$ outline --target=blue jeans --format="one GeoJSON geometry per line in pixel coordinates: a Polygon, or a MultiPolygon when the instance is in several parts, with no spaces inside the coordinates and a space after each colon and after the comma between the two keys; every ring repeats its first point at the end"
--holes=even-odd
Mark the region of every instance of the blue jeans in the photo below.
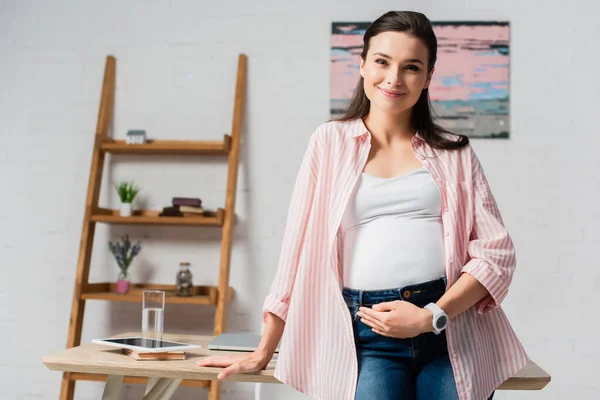
{"type": "Polygon", "coordinates": [[[395,289],[378,290],[374,291],[343,288],[343,296],[351,315],[358,360],[358,379],[355,400],[459,400],[451,363],[449,358],[445,331],[437,335],[432,332],[427,332],[412,338],[404,339],[391,338],[377,334],[356,315],[360,306],[370,307],[378,303],[398,300],[411,302],[420,308],[431,302],[437,302],[445,292],[446,281],[444,276],[436,280],[395,289]]]}

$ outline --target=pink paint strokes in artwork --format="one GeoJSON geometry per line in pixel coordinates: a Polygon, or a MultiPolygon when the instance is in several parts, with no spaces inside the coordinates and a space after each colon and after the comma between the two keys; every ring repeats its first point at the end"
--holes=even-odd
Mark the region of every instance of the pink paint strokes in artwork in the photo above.
{"type": "Polygon", "coordinates": [[[509,35],[509,26],[488,26],[480,25],[478,26],[435,26],[435,32],[438,39],[438,60],[434,74],[434,78],[430,86],[430,97],[432,101],[455,100],[469,100],[472,96],[485,92],[485,88],[471,86],[483,83],[491,83],[491,89],[508,90],[509,72],[509,55],[502,55],[488,47],[489,43],[504,42],[508,45],[509,35]],[[449,80],[453,85],[446,84],[449,80]]]}
{"type": "MultiPolygon", "coordinates": [[[[359,48],[354,50],[340,50],[336,49],[332,50],[331,63],[330,99],[345,99],[351,97],[360,76],[358,68],[360,64],[359,52],[362,50],[359,48]]],[[[354,47],[362,47],[362,36],[355,34],[344,35],[334,34],[332,37],[332,42],[331,46],[335,48],[342,48],[346,49],[354,47]]]]}
{"type": "Polygon", "coordinates": [[[333,34],[331,38],[331,47],[347,47],[362,46],[362,36],[357,34],[339,35],[341,34],[333,34]]]}
{"type": "MultiPolygon", "coordinates": [[[[341,99],[350,98],[359,79],[360,75],[358,69],[349,67],[349,64],[357,65],[359,61],[346,62],[342,61],[343,62],[335,62],[331,64],[331,86],[330,95],[332,99],[341,99]]],[[[358,60],[359,59],[358,55],[351,58],[358,60]]],[[[336,60],[335,55],[331,59],[336,60]]]]}
{"type": "Polygon", "coordinates": [[[459,26],[441,25],[437,25],[433,28],[438,39],[438,43],[446,39],[450,39],[455,42],[467,39],[471,39],[475,37],[479,40],[502,41],[509,41],[509,26],[491,25],[492,26],[482,25],[471,26],[463,25],[459,26]]]}

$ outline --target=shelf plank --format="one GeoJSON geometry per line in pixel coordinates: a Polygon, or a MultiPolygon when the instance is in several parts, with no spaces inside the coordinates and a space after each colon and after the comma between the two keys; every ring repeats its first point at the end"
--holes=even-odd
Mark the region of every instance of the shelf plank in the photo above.
{"type": "MultiPolygon", "coordinates": [[[[165,302],[169,304],[185,304],[208,305],[216,305],[217,301],[217,292],[218,290],[216,286],[195,286],[192,296],[187,297],[177,296],[175,286],[173,285],[149,284],[131,284],[129,290],[126,294],[120,294],[116,293],[116,283],[95,283],[83,285],[82,288],[81,298],[87,300],[102,300],[126,302],[142,302],[142,292],[145,290],[162,290],[166,292],[165,298],[165,302]]],[[[229,299],[231,298],[232,288],[230,288],[229,299]]]]}
{"type": "MultiPolygon", "coordinates": [[[[72,380],[76,380],[93,381],[102,382],[106,381],[107,375],[102,375],[86,373],[70,373],[70,377],[72,380]]],[[[186,379],[188,380],[182,380],[181,385],[184,386],[188,386],[208,388],[210,387],[210,381],[194,380],[186,379]]],[[[142,377],[126,376],[123,381],[123,383],[132,384],[147,384],[147,378],[142,377]]]]}
{"type": "Polygon", "coordinates": [[[231,137],[225,134],[223,141],[202,141],[180,140],[149,140],[144,144],[129,144],[124,140],[105,139],[100,145],[100,151],[109,152],[115,154],[140,154],[163,155],[227,155],[230,149],[231,137]]]}
{"type": "Polygon", "coordinates": [[[155,210],[138,210],[134,211],[132,216],[128,217],[121,216],[119,210],[115,210],[99,208],[92,212],[91,221],[96,222],[114,224],[133,224],[156,225],[177,225],[200,226],[208,226],[223,227],[225,210],[221,208],[214,212],[207,211],[202,215],[185,215],[180,217],[174,216],[158,216],[163,211],[155,210]]]}

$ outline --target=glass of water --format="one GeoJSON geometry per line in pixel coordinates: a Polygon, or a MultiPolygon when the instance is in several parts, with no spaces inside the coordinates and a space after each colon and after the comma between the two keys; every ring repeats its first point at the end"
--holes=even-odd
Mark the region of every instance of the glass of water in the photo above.
{"type": "Polygon", "coordinates": [[[143,291],[142,308],[142,336],[145,337],[158,339],[162,339],[163,331],[165,296],[165,292],[158,290],[149,290],[143,291]]]}

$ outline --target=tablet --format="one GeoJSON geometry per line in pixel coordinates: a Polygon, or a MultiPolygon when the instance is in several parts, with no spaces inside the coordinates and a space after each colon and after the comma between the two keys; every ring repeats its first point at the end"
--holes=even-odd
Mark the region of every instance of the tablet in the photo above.
{"type": "Polygon", "coordinates": [[[135,351],[139,353],[152,353],[176,351],[186,351],[202,347],[200,345],[196,345],[170,341],[143,337],[126,337],[124,338],[114,338],[96,339],[92,340],[92,343],[121,348],[127,348],[135,351]]]}

